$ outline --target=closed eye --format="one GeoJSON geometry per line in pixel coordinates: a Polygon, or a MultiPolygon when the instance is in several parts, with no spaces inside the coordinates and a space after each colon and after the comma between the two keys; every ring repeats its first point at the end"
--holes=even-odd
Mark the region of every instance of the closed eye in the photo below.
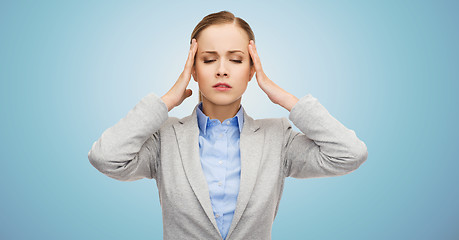
{"type": "MultiPolygon", "coordinates": [[[[204,63],[208,63],[216,61],[217,60],[205,60],[204,63]]],[[[242,63],[242,60],[230,60],[237,63],[242,63]]]]}

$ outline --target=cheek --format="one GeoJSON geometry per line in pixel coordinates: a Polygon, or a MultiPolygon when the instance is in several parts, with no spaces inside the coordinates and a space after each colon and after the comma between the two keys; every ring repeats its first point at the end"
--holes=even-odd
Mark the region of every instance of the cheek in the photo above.
{"type": "Polygon", "coordinates": [[[237,74],[237,77],[240,78],[247,78],[247,80],[248,80],[251,70],[250,66],[248,63],[247,66],[244,66],[240,67],[236,72],[235,70],[235,74],[237,74]]]}
{"type": "Polygon", "coordinates": [[[208,67],[200,65],[197,65],[196,68],[196,73],[199,80],[204,80],[209,78],[209,76],[212,76],[212,71],[208,67]]]}

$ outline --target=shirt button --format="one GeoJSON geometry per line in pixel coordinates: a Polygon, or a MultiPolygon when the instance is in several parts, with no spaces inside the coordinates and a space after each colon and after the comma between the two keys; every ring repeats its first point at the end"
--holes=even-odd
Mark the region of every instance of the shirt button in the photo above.
{"type": "Polygon", "coordinates": [[[224,162],[221,160],[217,163],[222,164],[224,162]]]}
{"type": "Polygon", "coordinates": [[[230,125],[230,121],[225,122],[228,124],[226,125],[230,125]]]}
{"type": "Polygon", "coordinates": [[[218,186],[222,186],[222,183],[220,182],[218,182],[218,186]]]}
{"type": "Polygon", "coordinates": [[[216,218],[219,218],[221,216],[218,214],[216,214],[216,218]]]}

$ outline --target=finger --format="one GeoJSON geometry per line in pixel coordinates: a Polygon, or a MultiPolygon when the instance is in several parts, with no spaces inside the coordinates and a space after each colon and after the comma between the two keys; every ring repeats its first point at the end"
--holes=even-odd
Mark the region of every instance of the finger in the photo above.
{"type": "Polygon", "coordinates": [[[252,58],[254,62],[255,65],[255,63],[260,66],[261,66],[261,62],[258,54],[257,51],[255,44],[252,39],[250,42],[250,49],[252,53],[252,58]]]}
{"type": "Polygon", "coordinates": [[[255,70],[258,72],[261,71],[259,72],[263,71],[262,68],[260,59],[256,50],[256,47],[253,41],[254,40],[250,40],[249,47],[249,52],[251,56],[254,63],[255,70]]]}
{"type": "Polygon", "coordinates": [[[192,90],[190,89],[186,89],[185,96],[185,98],[187,98],[191,96],[192,94],[192,90]]]}
{"type": "Polygon", "coordinates": [[[186,89],[183,94],[179,104],[180,105],[184,100],[192,95],[192,90],[190,89],[186,89]]]}
{"type": "Polygon", "coordinates": [[[186,69],[190,68],[191,61],[191,57],[193,53],[191,52],[193,52],[193,48],[195,44],[194,41],[194,40],[193,38],[191,45],[190,43],[190,48],[189,50],[187,59],[185,65],[184,70],[188,70],[186,69]]]}
{"type": "Polygon", "coordinates": [[[189,51],[187,60],[185,66],[184,71],[186,71],[187,75],[190,75],[194,62],[194,58],[197,48],[197,44],[196,39],[193,39],[192,42],[191,46],[190,44],[190,49],[189,51]]]}
{"type": "Polygon", "coordinates": [[[192,64],[193,62],[192,67],[193,67],[195,63],[195,59],[197,52],[198,48],[198,44],[196,39],[194,39],[195,43],[195,45],[193,49],[193,53],[191,58],[192,64]]]}

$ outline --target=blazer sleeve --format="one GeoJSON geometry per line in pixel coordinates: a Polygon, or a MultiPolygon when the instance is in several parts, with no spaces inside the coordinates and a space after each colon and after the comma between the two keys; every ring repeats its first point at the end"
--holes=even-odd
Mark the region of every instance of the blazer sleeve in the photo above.
{"type": "Polygon", "coordinates": [[[285,177],[306,178],[337,176],[349,173],[357,169],[366,160],[368,155],[367,148],[364,142],[357,137],[354,131],[347,128],[333,117],[329,113],[319,101],[310,94],[300,98],[290,111],[289,118],[301,132],[294,131],[286,118],[282,118],[283,132],[284,133],[282,159],[283,157],[283,172],[285,177]]]}
{"type": "Polygon", "coordinates": [[[160,127],[168,118],[168,112],[166,104],[155,94],[151,93],[146,96],[130,110],[126,116],[113,126],[105,130],[97,141],[93,143],[92,147],[88,154],[88,158],[91,164],[98,170],[109,177],[122,181],[132,181],[144,178],[152,179],[156,177],[156,170],[158,166],[160,145],[159,132],[160,127]]]}

